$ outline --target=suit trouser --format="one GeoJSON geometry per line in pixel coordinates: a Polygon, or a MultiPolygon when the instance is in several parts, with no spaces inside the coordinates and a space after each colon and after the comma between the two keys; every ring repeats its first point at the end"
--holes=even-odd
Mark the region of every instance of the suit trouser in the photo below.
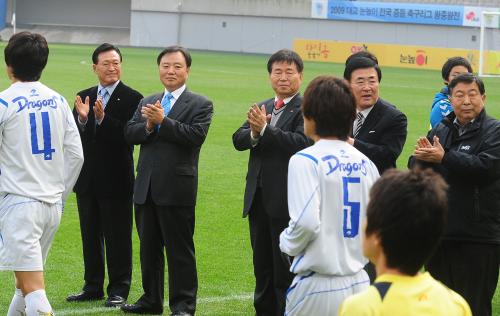
{"type": "Polygon", "coordinates": [[[104,261],[106,256],[109,283],[107,289],[108,296],[117,295],[127,298],[130,290],[132,271],[132,242],[131,238],[132,228],[132,196],[118,197],[98,197],[93,194],[77,194],[77,201],[82,239],[85,274],[84,275],[85,284],[82,290],[97,293],[102,293],[105,273],[104,261]]]}
{"type": "Polygon", "coordinates": [[[500,245],[476,243],[456,241],[443,241],[429,261],[426,266],[426,270],[436,279],[440,281],[463,297],[468,303],[474,316],[488,316],[492,315],[492,301],[497,285],[499,273],[500,261],[500,245]]]}
{"type": "Polygon", "coordinates": [[[257,189],[249,215],[250,238],[253,251],[253,259],[254,271],[256,282],[254,297],[254,307],[258,316],[283,315],[285,311],[286,292],[292,281],[295,276],[289,271],[289,267],[282,258],[279,246],[279,236],[284,229],[288,226],[289,218],[274,218],[269,216],[266,211],[262,199],[261,189],[257,189]]]}
{"type": "Polygon", "coordinates": [[[194,314],[196,307],[196,298],[198,285],[194,243],[193,239],[195,224],[195,206],[166,206],[154,205],[149,193],[145,204],[136,204],[136,222],[140,243],[140,255],[142,278],[142,284],[144,293],[137,303],[154,309],[163,308],[164,294],[164,273],[165,267],[164,248],[166,252],[168,268],[169,300],[169,305],[172,312],[188,312],[194,314]]]}

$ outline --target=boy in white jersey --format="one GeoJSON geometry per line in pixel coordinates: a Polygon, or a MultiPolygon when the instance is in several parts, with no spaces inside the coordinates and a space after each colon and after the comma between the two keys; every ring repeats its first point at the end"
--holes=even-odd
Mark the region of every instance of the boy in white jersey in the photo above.
{"type": "Polygon", "coordinates": [[[52,308],[45,294],[43,266],[56,231],[59,224],[64,202],[76,181],[83,162],[83,155],[81,143],[77,128],[67,103],[63,97],[38,81],[47,62],[49,50],[45,38],[40,35],[22,31],[12,36],[4,50],[7,73],[13,84],[0,94],[0,270],[14,271],[16,283],[16,290],[8,310],[7,316],[20,315],[34,316],[53,315],[52,308]]]}
{"type": "Polygon", "coordinates": [[[376,166],[363,154],[346,142],[356,114],[355,102],[347,82],[334,77],[322,76],[313,80],[306,89],[302,105],[306,135],[316,141],[314,145],[299,152],[290,158],[288,177],[288,202],[291,219],[288,227],[280,234],[280,248],[286,254],[294,258],[290,271],[297,274],[287,293],[286,308],[285,315],[336,315],[339,306],[346,297],[361,291],[369,286],[369,278],[363,268],[367,261],[362,252],[360,223],[365,216],[365,211],[368,201],[370,188],[379,176],[376,166]]]}

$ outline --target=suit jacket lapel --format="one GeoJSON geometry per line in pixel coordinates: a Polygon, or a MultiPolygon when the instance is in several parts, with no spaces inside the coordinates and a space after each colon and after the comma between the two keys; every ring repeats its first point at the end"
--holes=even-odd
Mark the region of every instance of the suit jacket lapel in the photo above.
{"type": "Polygon", "coordinates": [[[365,120],[360,130],[360,133],[367,133],[372,130],[372,129],[376,124],[379,120],[381,107],[384,106],[378,101],[377,101],[365,120]]]}
{"type": "Polygon", "coordinates": [[[114,107],[119,106],[121,100],[120,99],[121,91],[123,87],[123,83],[120,81],[114,90],[112,94],[109,99],[104,111],[109,113],[110,112],[111,112],[114,107]]]}
{"type": "Polygon", "coordinates": [[[293,98],[292,98],[283,111],[283,112],[280,117],[276,123],[276,127],[283,127],[287,122],[287,121],[293,117],[295,112],[299,110],[300,106],[299,97],[298,99],[299,94],[298,94],[293,98]]]}
{"type": "Polygon", "coordinates": [[[186,89],[179,97],[176,101],[171,110],[168,114],[167,117],[174,119],[178,118],[187,108],[189,104],[188,105],[190,98],[190,92],[186,89]]]}
{"type": "MultiPolygon", "coordinates": [[[[272,112],[274,108],[274,99],[275,98],[271,99],[267,102],[265,104],[266,114],[272,114],[272,112]]],[[[260,105],[259,106],[260,108],[260,105]]]]}

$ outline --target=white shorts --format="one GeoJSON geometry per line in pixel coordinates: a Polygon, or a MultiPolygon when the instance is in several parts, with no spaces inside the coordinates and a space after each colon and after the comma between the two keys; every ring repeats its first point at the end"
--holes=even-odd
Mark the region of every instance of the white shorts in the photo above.
{"type": "Polygon", "coordinates": [[[297,275],[294,279],[290,287],[287,292],[286,303],[285,316],[312,315],[337,315],[339,307],[346,298],[363,290],[369,287],[369,278],[366,271],[362,270],[355,274],[347,276],[338,276],[322,275],[311,272],[309,275],[297,275]]]}
{"type": "Polygon", "coordinates": [[[62,209],[62,203],[50,204],[33,199],[15,195],[9,194],[4,196],[0,196],[0,270],[23,271],[43,271],[43,267],[48,253],[61,219],[62,209]]]}

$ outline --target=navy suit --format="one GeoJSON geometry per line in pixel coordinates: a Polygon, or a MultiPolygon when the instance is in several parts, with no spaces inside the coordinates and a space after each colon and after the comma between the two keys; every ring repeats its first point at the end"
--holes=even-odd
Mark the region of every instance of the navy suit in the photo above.
{"type": "Polygon", "coordinates": [[[84,164],[74,189],[76,193],[79,214],[82,239],[85,271],[85,284],[82,290],[94,293],[102,293],[105,272],[104,259],[106,253],[109,283],[107,289],[108,296],[117,295],[127,298],[129,293],[132,269],[132,245],[131,241],[132,221],[132,191],[134,182],[133,159],[133,147],[125,142],[124,135],[124,127],[135,111],[142,95],[124,84],[120,81],[111,95],[105,108],[105,115],[101,124],[96,124],[93,109],[94,104],[97,98],[97,85],[77,93],[84,101],[87,96],[90,100],[90,109],[87,122],[83,128],[78,123],[78,115],[75,108],[73,111],[79,130],[82,142],[84,155],[84,164]]]}
{"type": "Polygon", "coordinates": [[[137,303],[149,309],[162,310],[164,297],[164,250],[167,256],[169,285],[169,304],[172,312],[186,312],[194,314],[196,306],[196,298],[198,285],[193,237],[195,224],[195,209],[198,180],[198,164],[200,149],[207,135],[213,112],[212,102],[200,95],[193,93],[186,89],[179,97],[168,114],[163,120],[159,129],[154,129],[152,133],[146,132],[146,121],[141,114],[141,107],[162,100],[163,93],[152,95],[143,99],[140,103],[135,114],[128,124],[126,130],[126,138],[129,143],[141,145],[134,191],[134,202],[136,206],[136,221],[140,242],[140,258],[144,293],[137,303]]]}
{"type": "MultiPolygon", "coordinates": [[[[244,201],[243,216],[249,216],[249,224],[251,241],[253,252],[254,273],[256,278],[254,304],[257,315],[283,315],[285,306],[285,293],[293,279],[293,275],[289,270],[289,266],[281,258],[281,252],[279,248],[279,234],[288,226],[289,218],[287,199],[287,180],[289,159],[294,154],[313,143],[304,134],[303,118],[300,108],[302,98],[298,93],[285,107],[274,127],[268,124],[257,145],[253,148],[251,141],[249,123],[245,122],[233,135],[233,145],[238,150],[250,150],[244,201]]],[[[266,113],[272,113],[274,105],[274,98],[264,101],[266,113]]]]}

